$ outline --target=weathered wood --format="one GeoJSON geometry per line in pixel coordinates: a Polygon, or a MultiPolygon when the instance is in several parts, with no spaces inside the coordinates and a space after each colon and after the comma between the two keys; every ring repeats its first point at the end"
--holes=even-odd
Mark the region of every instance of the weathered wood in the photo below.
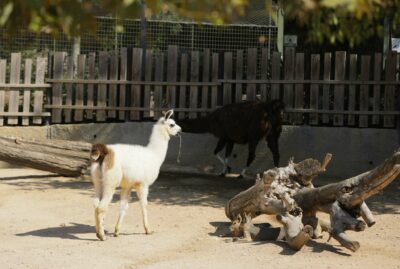
{"type": "MultiPolygon", "coordinates": [[[[185,53],[181,55],[181,63],[180,76],[180,80],[181,82],[185,82],[187,81],[188,65],[188,55],[185,53]]],[[[187,87],[185,86],[180,86],[179,89],[179,108],[184,109],[182,108],[186,108],[186,95],[187,87]]],[[[181,119],[182,119],[185,117],[185,113],[182,112],[178,114],[178,118],[181,119]]]]}
{"type": "MultiPolygon", "coordinates": [[[[219,57],[218,53],[213,53],[212,58],[212,81],[215,82],[218,80],[219,76],[219,57]]],[[[217,107],[218,103],[218,86],[212,86],[211,93],[211,108],[214,109],[217,107]]]]}
{"type": "MultiPolygon", "coordinates": [[[[25,62],[24,84],[31,84],[32,66],[32,59],[26,59],[25,62]]],[[[30,111],[31,96],[31,92],[30,89],[26,89],[24,90],[23,101],[23,112],[26,113],[30,111]]],[[[29,125],[29,117],[22,117],[22,125],[29,125]]]]}
{"type": "MultiPolygon", "coordinates": [[[[6,60],[4,59],[0,59],[0,84],[5,84],[6,80],[6,60]]],[[[4,89],[0,89],[0,113],[4,112],[5,104],[5,93],[4,89]]],[[[4,124],[4,119],[1,115],[0,117],[0,126],[3,126],[4,124]]]]}
{"type": "MultiPolygon", "coordinates": [[[[242,80],[243,78],[243,50],[238,50],[236,56],[236,80],[242,80]]],[[[235,85],[235,102],[238,103],[242,102],[243,100],[243,85],[238,83],[238,84],[235,85]]]]}
{"type": "MultiPolygon", "coordinates": [[[[91,109],[94,105],[94,85],[92,84],[88,84],[87,89],[87,103],[86,118],[90,120],[94,119],[93,118],[93,110],[91,109]]],[[[89,53],[88,62],[88,79],[94,79],[96,73],[95,68],[95,62],[96,54],[94,53],[89,53]]]]}
{"type": "MultiPolygon", "coordinates": [[[[247,79],[252,80],[252,79],[256,79],[257,69],[257,49],[255,48],[249,48],[247,51],[247,79]]],[[[252,101],[256,100],[256,85],[254,84],[249,84],[247,85],[246,96],[246,100],[248,101],[252,101]]]]}
{"type": "MultiPolygon", "coordinates": [[[[66,78],[69,79],[73,79],[74,73],[74,60],[73,56],[68,56],[66,61],[67,63],[67,67],[66,78]]],[[[66,92],[65,105],[72,105],[73,95],[73,84],[66,84],[65,86],[66,92]]],[[[70,123],[71,121],[71,116],[72,110],[70,109],[64,109],[64,122],[66,123],[70,123]]]]}
{"type": "MultiPolygon", "coordinates": [[[[147,49],[145,59],[145,81],[150,81],[152,80],[153,68],[153,55],[151,51],[147,49]]],[[[143,107],[147,109],[147,111],[144,111],[144,117],[146,118],[150,117],[150,113],[151,103],[152,102],[151,97],[151,93],[152,89],[150,85],[146,85],[144,88],[144,103],[143,107]]]]}
{"type": "MultiPolygon", "coordinates": [[[[304,53],[296,53],[295,74],[295,79],[304,79],[304,53]]],[[[298,109],[299,108],[303,108],[304,104],[304,85],[300,83],[299,83],[295,85],[295,94],[294,107],[298,109]]],[[[301,113],[297,114],[296,114],[294,118],[294,122],[297,124],[302,124],[303,122],[303,116],[301,113]]]]}
{"type": "MultiPolygon", "coordinates": [[[[205,82],[209,82],[210,80],[210,49],[205,49],[203,53],[203,60],[202,77],[202,81],[205,82]]],[[[210,91],[208,86],[203,86],[201,89],[201,108],[206,109],[209,107],[209,99],[210,91]]],[[[204,112],[200,114],[202,115],[200,116],[204,116],[207,114],[204,112]]]]}
{"type": "MultiPolygon", "coordinates": [[[[117,51],[116,51],[111,54],[110,59],[110,70],[109,79],[112,80],[117,80],[118,78],[118,69],[119,59],[117,51]]],[[[110,85],[109,88],[108,105],[114,107],[112,106],[117,106],[117,85],[110,85]]],[[[108,113],[108,118],[116,118],[116,111],[114,110],[109,110],[108,113]]]]}
{"type": "MultiPolygon", "coordinates": [[[[10,79],[10,83],[19,84],[20,82],[21,60],[21,53],[12,53],[11,56],[11,64],[10,79]]],[[[8,111],[13,113],[18,112],[19,108],[19,90],[17,89],[13,89],[12,91],[11,89],[9,96],[8,111]]],[[[18,124],[18,117],[11,116],[7,118],[7,123],[11,125],[15,125],[18,124]]]]}
{"type": "MultiPolygon", "coordinates": [[[[85,73],[86,55],[78,55],[77,62],[77,75],[78,79],[83,79],[85,75],[85,73]]],[[[82,84],[77,84],[76,86],[75,99],[75,105],[83,105],[84,103],[84,85],[82,84]]],[[[75,110],[74,113],[74,121],[75,121],[79,122],[83,120],[83,110],[75,110]]]]}
{"type": "MultiPolygon", "coordinates": [[[[232,57],[232,52],[225,52],[224,55],[224,79],[231,79],[232,77],[232,64],[233,66],[232,57]]],[[[223,88],[223,105],[226,105],[232,103],[232,84],[228,83],[224,83],[223,88]]]]}
{"type": "MultiPolygon", "coordinates": [[[[58,79],[59,79],[63,78],[63,72],[65,53],[63,52],[56,52],[55,54],[54,52],[53,69],[53,78],[58,79]]],[[[62,105],[62,90],[63,84],[61,83],[54,83],[53,85],[52,92],[52,96],[51,100],[53,105],[62,105]]],[[[52,123],[61,123],[62,119],[62,110],[60,109],[55,108],[53,109],[52,110],[52,123]]]]}
{"type": "MultiPolygon", "coordinates": [[[[140,81],[142,77],[141,78],[142,72],[141,74],[142,68],[143,50],[140,48],[133,48],[132,55],[132,80],[140,81]]],[[[130,105],[135,107],[136,106],[140,106],[141,104],[141,86],[139,85],[134,85],[130,87],[132,92],[131,95],[131,101],[130,105]]],[[[131,111],[130,114],[130,119],[133,120],[140,120],[140,112],[131,111]]]]}
{"type": "MultiPolygon", "coordinates": [[[[392,52],[390,52],[387,56],[386,60],[385,73],[385,79],[388,80],[395,80],[396,78],[396,53],[392,52]]],[[[395,106],[394,104],[395,100],[395,86],[390,85],[386,86],[385,85],[384,96],[384,110],[394,110],[395,106]]],[[[394,116],[384,116],[384,127],[393,127],[394,125],[394,116]]]]}
{"type": "MultiPolygon", "coordinates": [[[[382,66],[382,54],[380,53],[375,53],[374,58],[374,78],[373,76],[374,81],[379,81],[381,80],[382,66]]],[[[374,85],[373,90],[373,111],[380,111],[381,109],[381,86],[379,85],[374,85]]],[[[372,124],[375,125],[379,125],[380,123],[380,119],[379,115],[376,115],[372,116],[372,124]]]]}
{"type": "MultiPolygon", "coordinates": [[[[167,60],[167,81],[172,82],[176,82],[177,80],[178,56],[178,46],[174,45],[170,45],[169,47],[168,45],[167,60]]],[[[168,85],[166,91],[166,99],[168,106],[174,108],[176,105],[176,86],[172,85],[168,85]]]]}
{"type": "MultiPolygon", "coordinates": [[[[316,80],[319,79],[320,69],[320,55],[318,54],[312,54],[311,57],[311,74],[310,76],[312,80],[316,80]]],[[[313,109],[318,109],[319,107],[319,86],[317,85],[311,85],[310,88],[310,108],[313,109]]],[[[318,114],[316,113],[312,113],[309,118],[309,124],[314,125],[318,124],[318,114]]]]}
{"type": "MultiPolygon", "coordinates": [[[[35,84],[42,84],[44,81],[45,76],[47,59],[43,57],[38,57],[36,60],[36,69],[35,84]]],[[[42,114],[43,110],[43,98],[44,94],[42,89],[36,89],[34,93],[33,110],[34,114],[42,114]]],[[[41,124],[42,122],[42,118],[40,117],[33,117],[32,121],[34,125],[35,124],[41,124]]]]}
{"type": "MultiPolygon", "coordinates": [[[[121,48],[120,53],[120,67],[119,78],[122,82],[123,81],[127,79],[127,49],[125,48],[121,48]]],[[[126,86],[121,84],[119,87],[119,106],[125,107],[127,105],[126,102],[126,86]]],[[[127,113],[123,111],[119,111],[118,116],[119,120],[123,120],[127,119],[127,113]]]]}
{"type": "MultiPolygon", "coordinates": [[[[294,79],[295,57],[295,48],[293,47],[286,47],[285,49],[284,64],[284,79],[287,80],[292,80],[294,79]]],[[[287,108],[293,108],[293,100],[294,102],[293,93],[293,84],[284,84],[284,89],[283,100],[287,108]]],[[[291,115],[285,114],[284,119],[286,121],[287,121],[291,122],[293,117],[291,115]]]]}
{"type": "MultiPolygon", "coordinates": [[[[325,53],[324,56],[324,68],[323,79],[327,81],[331,80],[331,53],[325,53]]],[[[331,97],[330,90],[330,85],[324,85],[323,87],[322,100],[322,107],[325,111],[330,109],[330,95],[331,97]]],[[[329,115],[324,114],[326,115],[322,115],[322,123],[327,124],[325,123],[329,123],[329,115]]]]}
{"type": "MultiPolygon", "coordinates": [[[[368,111],[369,105],[369,86],[367,85],[361,85],[360,90],[360,95],[359,99],[360,107],[360,111],[368,111]]],[[[368,80],[370,76],[370,56],[364,55],[363,55],[361,59],[361,71],[360,78],[363,80],[368,80]]],[[[359,120],[359,127],[368,127],[368,115],[360,115],[359,120]]]]}
{"type": "MultiPolygon", "coordinates": [[[[262,48],[261,51],[261,79],[267,79],[268,71],[268,52],[267,48],[262,48]]],[[[261,86],[260,84],[260,98],[262,102],[266,102],[268,98],[267,90],[267,86],[266,84],[262,84],[261,86]]]]}
{"type": "MultiPolygon", "coordinates": [[[[161,86],[156,86],[154,90],[154,109],[155,107],[154,119],[158,119],[162,114],[160,109],[162,108],[163,103],[163,87],[161,86]]],[[[161,81],[163,80],[164,68],[164,55],[165,54],[161,53],[157,55],[156,54],[155,63],[155,80],[157,81],[161,81]]]]}
{"type": "MultiPolygon", "coordinates": [[[[357,79],[357,55],[355,54],[351,54],[350,56],[349,63],[350,61],[349,70],[349,80],[353,80],[357,79]]],[[[355,110],[356,108],[356,86],[354,85],[349,85],[349,95],[348,110],[355,110]]],[[[355,126],[355,115],[348,115],[348,120],[347,124],[351,126],[355,126]]]]}
{"type": "Polygon", "coordinates": [[[53,172],[65,176],[78,176],[84,174],[87,169],[90,165],[90,157],[91,143],[56,140],[34,140],[11,137],[0,137],[0,160],[19,165],[31,167],[37,169],[53,172]]]}
{"type": "MultiPolygon", "coordinates": [[[[192,51],[191,58],[190,80],[192,82],[198,82],[199,78],[199,64],[200,59],[199,52],[197,51],[192,51]]],[[[189,106],[192,110],[193,109],[197,108],[198,104],[198,87],[196,86],[191,86],[190,89],[189,102],[189,106]]],[[[194,113],[189,113],[189,118],[195,118],[197,117],[197,113],[193,112],[194,113]]]]}
{"type": "MultiPolygon", "coordinates": [[[[99,54],[99,65],[98,78],[101,79],[107,79],[108,75],[108,52],[102,50],[99,54]]],[[[97,102],[96,106],[98,106],[103,107],[107,105],[106,101],[107,97],[107,85],[100,85],[98,86],[97,95],[97,102]]],[[[97,110],[96,115],[96,121],[105,121],[106,119],[106,111],[104,110],[97,110]]]]}
{"type": "MultiPolygon", "coordinates": [[[[344,80],[345,78],[346,55],[346,52],[343,51],[339,51],[335,53],[335,80],[344,80]]],[[[334,88],[334,109],[340,111],[344,110],[344,85],[335,85],[334,88]]],[[[342,114],[336,114],[333,118],[333,124],[337,126],[342,126],[343,124],[343,118],[344,118],[342,114]]]]}
{"type": "MultiPolygon", "coordinates": [[[[281,75],[280,70],[281,72],[281,60],[280,53],[278,52],[273,52],[272,57],[272,62],[271,79],[274,80],[279,80],[281,75]]],[[[276,84],[273,84],[271,87],[271,98],[272,100],[281,98],[280,89],[280,85],[276,84]]]]}

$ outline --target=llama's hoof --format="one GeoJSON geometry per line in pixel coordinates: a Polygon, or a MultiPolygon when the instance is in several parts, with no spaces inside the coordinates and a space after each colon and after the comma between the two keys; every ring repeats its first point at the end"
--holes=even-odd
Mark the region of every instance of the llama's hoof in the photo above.
{"type": "Polygon", "coordinates": [[[96,233],[97,238],[101,240],[102,241],[104,241],[108,238],[104,235],[106,234],[96,233]]]}
{"type": "Polygon", "coordinates": [[[116,237],[120,236],[119,235],[119,232],[114,232],[113,236],[116,237]]]}
{"type": "Polygon", "coordinates": [[[148,235],[150,235],[154,233],[154,232],[149,229],[146,228],[145,230],[145,234],[148,235]]]}

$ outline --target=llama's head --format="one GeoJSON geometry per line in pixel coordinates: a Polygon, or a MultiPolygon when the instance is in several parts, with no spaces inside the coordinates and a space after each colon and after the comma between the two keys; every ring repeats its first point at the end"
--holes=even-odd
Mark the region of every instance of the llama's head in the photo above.
{"type": "Polygon", "coordinates": [[[172,109],[162,113],[165,115],[158,120],[158,124],[162,126],[165,130],[168,135],[170,136],[174,136],[180,133],[181,131],[181,127],[178,125],[176,123],[171,117],[173,116],[173,111],[172,109]]]}

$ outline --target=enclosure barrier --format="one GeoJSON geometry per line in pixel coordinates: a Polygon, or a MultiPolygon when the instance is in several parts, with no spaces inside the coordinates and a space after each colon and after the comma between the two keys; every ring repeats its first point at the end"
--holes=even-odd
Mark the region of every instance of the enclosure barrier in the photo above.
{"type": "Polygon", "coordinates": [[[5,80],[8,69],[5,60],[0,60],[0,124],[3,125],[3,118],[7,116],[7,124],[16,125],[20,116],[22,125],[43,123],[42,118],[48,118],[50,123],[66,123],[118,121],[156,119],[161,115],[161,111],[170,108],[176,108],[178,118],[194,118],[204,115],[222,105],[249,100],[259,100],[266,101],[279,98],[287,104],[285,122],[289,124],[301,124],[330,126],[385,127],[392,128],[396,126],[396,117],[399,113],[396,90],[399,86],[398,71],[399,55],[390,52],[384,61],[381,53],[361,56],[340,51],[333,53],[311,54],[309,58],[289,47],[285,49],[282,62],[280,53],[274,52],[270,58],[266,48],[252,48],[231,52],[213,53],[208,49],[201,51],[179,51],[177,46],[169,46],[166,53],[123,48],[117,51],[90,53],[86,55],[78,55],[77,61],[63,52],[57,52],[48,59],[37,57],[34,72],[31,58],[24,61],[24,77],[21,83],[21,54],[13,52],[11,59],[9,84],[5,80]],[[35,73],[35,83],[31,83],[31,77],[35,73]],[[45,80],[46,63],[48,72],[45,80]]]}

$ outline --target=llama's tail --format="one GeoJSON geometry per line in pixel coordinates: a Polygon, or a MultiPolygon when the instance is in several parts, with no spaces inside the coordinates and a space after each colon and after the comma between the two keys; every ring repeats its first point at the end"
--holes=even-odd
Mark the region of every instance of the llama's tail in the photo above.
{"type": "Polygon", "coordinates": [[[176,123],[181,127],[183,132],[194,133],[204,133],[211,132],[211,118],[208,116],[204,117],[202,117],[194,119],[188,119],[180,120],[176,123]]]}

